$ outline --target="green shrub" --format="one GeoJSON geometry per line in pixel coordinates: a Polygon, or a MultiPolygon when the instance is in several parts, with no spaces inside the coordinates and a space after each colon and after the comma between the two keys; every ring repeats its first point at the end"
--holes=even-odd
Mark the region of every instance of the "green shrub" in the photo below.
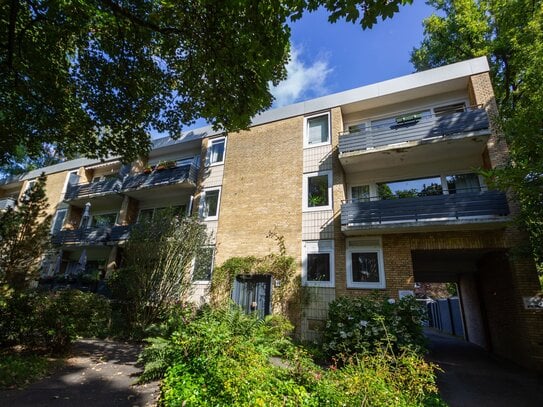
{"type": "Polygon", "coordinates": [[[110,309],[108,300],[99,295],[72,290],[42,293],[32,291],[13,294],[0,309],[0,346],[22,345],[31,348],[43,348],[54,353],[64,352],[78,336],[93,337],[103,337],[107,335],[110,316],[110,309]]]}
{"type": "Polygon", "coordinates": [[[293,344],[287,336],[292,327],[284,318],[270,317],[262,321],[233,309],[220,311],[208,309],[190,318],[178,319],[177,329],[167,338],[153,338],[142,355],[148,380],[164,376],[161,401],[166,406],[343,406],[360,405],[383,406],[422,406],[441,405],[434,382],[434,367],[426,362],[412,350],[405,350],[397,354],[393,353],[390,345],[380,349],[374,354],[365,353],[345,360],[341,367],[322,368],[316,365],[305,350],[293,344]]]}
{"type": "Polygon", "coordinates": [[[420,352],[425,349],[425,340],[422,329],[422,322],[425,316],[424,310],[412,295],[397,301],[389,300],[375,296],[369,297],[341,297],[332,302],[329,307],[329,318],[326,324],[323,337],[325,350],[332,354],[351,355],[377,349],[383,346],[391,346],[394,351],[408,347],[420,352]]]}
{"type": "Polygon", "coordinates": [[[5,388],[15,386],[22,386],[44,375],[48,370],[50,363],[46,357],[38,355],[0,354],[0,388],[5,388]]]}

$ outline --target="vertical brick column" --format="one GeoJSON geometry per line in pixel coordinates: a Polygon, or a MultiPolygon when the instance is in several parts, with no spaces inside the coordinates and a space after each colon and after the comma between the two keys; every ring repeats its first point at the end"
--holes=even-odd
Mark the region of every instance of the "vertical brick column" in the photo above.
{"type": "MultiPolygon", "coordinates": [[[[520,344],[519,357],[523,359],[525,364],[531,364],[543,368],[543,311],[532,311],[524,309],[523,298],[532,296],[541,291],[533,258],[515,255],[514,248],[529,245],[528,236],[515,225],[511,225],[503,232],[507,248],[513,248],[510,252],[509,259],[515,303],[511,310],[519,320],[519,330],[518,335],[520,344]]],[[[492,133],[487,143],[487,161],[492,169],[506,165],[509,161],[509,150],[504,136],[500,130],[497,105],[488,72],[470,76],[469,85],[470,102],[475,105],[481,105],[488,111],[492,133]]],[[[512,216],[519,214],[519,205],[510,191],[507,196],[512,216]]]]}

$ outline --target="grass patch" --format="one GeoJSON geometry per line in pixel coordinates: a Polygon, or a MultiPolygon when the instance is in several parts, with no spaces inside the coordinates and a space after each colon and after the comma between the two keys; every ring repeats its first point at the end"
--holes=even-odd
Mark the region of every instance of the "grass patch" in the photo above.
{"type": "Polygon", "coordinates": [[[0,354],[0,388],[22,387],[42,377],[52,368],[53,362],[47,357],[42,355],[18,353],[12,353],[8,354],[0,354]]]}

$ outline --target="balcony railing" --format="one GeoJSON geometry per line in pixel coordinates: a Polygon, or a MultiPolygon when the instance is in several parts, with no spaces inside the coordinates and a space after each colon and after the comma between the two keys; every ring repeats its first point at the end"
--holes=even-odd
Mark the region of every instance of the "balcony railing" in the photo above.
{"type": "Polygon", "coordinates": [[[340,153],[359,151],[405,142],[430,140],[438,138],[475,132],[488,129],[489,125],[488,115],[484,109],[475,109],[473,110],[440,116],[429,116],[403,123],[391,126],[363,129],[353,132],[348,132],[340,133],[339,142],[339,149],[340,153]]]}
{"type": "Polygon", "coordinates": [[[128,239],[131,227],[131,225],[127,225],[125,226],[104,227],[94,228],[89,228],[70,230],[62,230],[55,233],[52,237],[52,243],[55,245],[76,244],[85,245],[97,245],[121,241],[128,239]]]}
{"type": "Polygon", "coordinates": [[[418,223],[426,223],[438,221],[446,221],[466,219],[486,219],[507,216],[509,211],[505,193],[493,190],[491,191],[465,192],[452,194],[425,196],[395,199],[371,200],[364,202],[356,202],[352,201],[342,204],[341,215],[341,226],[361,227],[379,224],[418,223]]]}
{"type": "Polygon", "coordinates": [[[11,207],[14,207],[16,203],[16,201],[14,198],[8,197],[6,198],[1,198],[0,201],[0,211],[5,210],[6,210],[11,207]]]}
{"type": "Polygon", "coordinates": [[[133,175],[126,177],[122,185],[122,190],[133,190],[166,185],[188,182],[195,184],[196,182],[198,171],[198,166],[192,164],[173,168],[153,171],[149,173],[142,173],[133,175]]]}
{"type": "Polygon", "coordinates": [[[81,198],[85,198],[97,195],[102,195],[106,194],[119,192],[121,188],[122,184],[122,180],[118,178],[113,179],[108,179],[96,182],[87,183],[85,184],[69,185],[65,194],[65,200],[72,200],[81,198]]]}

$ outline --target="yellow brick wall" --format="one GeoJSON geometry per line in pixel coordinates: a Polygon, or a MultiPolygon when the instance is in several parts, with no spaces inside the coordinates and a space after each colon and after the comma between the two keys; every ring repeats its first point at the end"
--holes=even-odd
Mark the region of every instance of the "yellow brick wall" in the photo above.
{"type": "Polygon", "coordinates": [[[217,238],[216,264],[219,265],[232,256],[265,255],[277,250],[276,241],[265,237],[273,229],[279,234],[284,236],[288,254],[299,260],[301,255],[302,155],[302,135],[303,117],[298,117],[254,127],[250,131],[228,134],[217,238]]]}

